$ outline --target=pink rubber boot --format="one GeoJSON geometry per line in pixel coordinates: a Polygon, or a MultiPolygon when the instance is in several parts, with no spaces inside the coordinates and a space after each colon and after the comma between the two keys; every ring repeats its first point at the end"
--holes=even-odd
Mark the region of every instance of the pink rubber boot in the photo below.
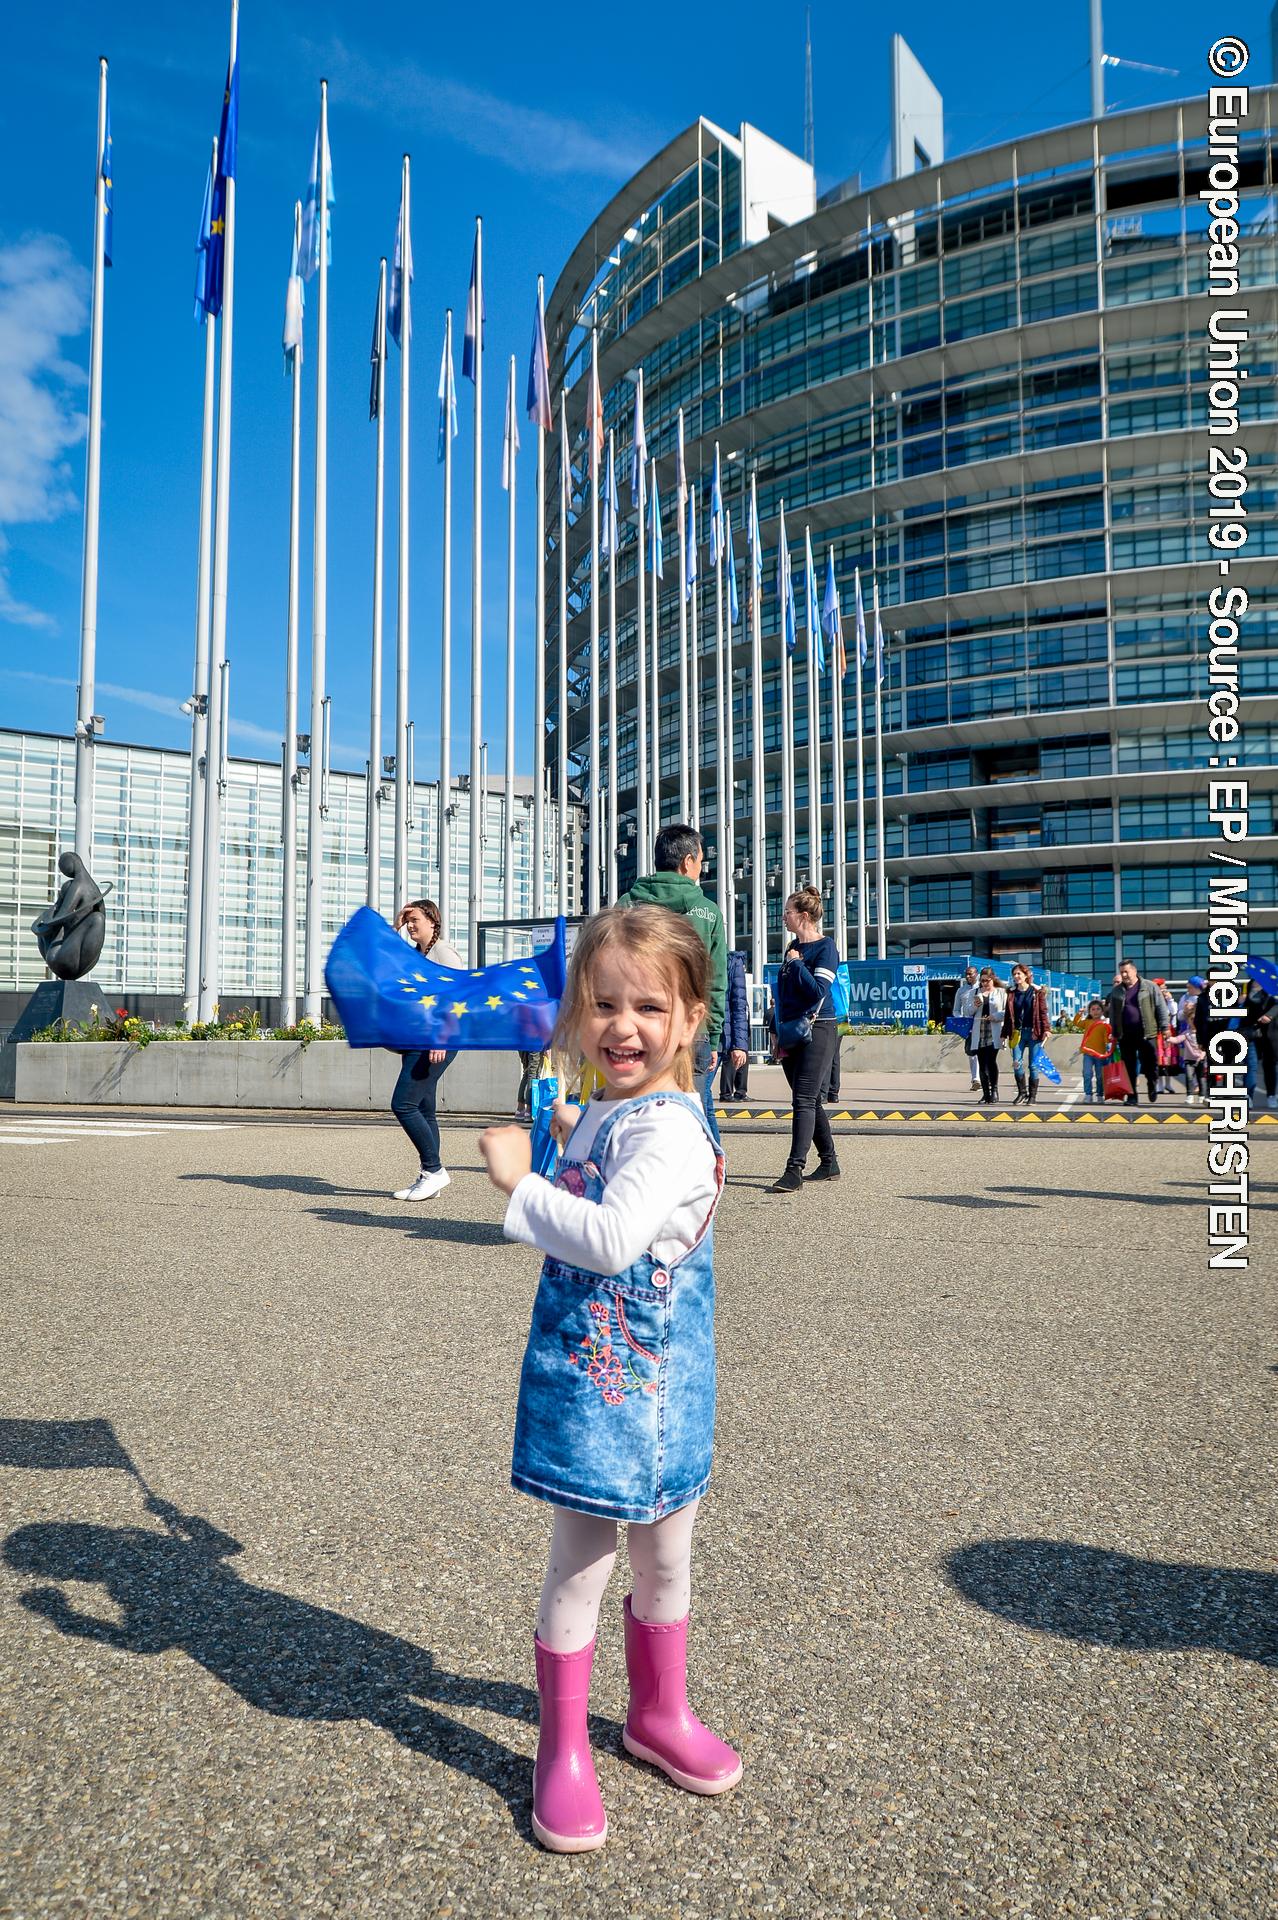
{"type": "Polygon", "coordinates": [[[534,1635],[536,1674],[540,1705],[540,1730],[534,1771],[532,1829],[545,1848],[560,1853],[587,1851],[601,1846],[606,1838],[607,1821],[598,1786],[587,1732],[587,1709],[595,1641],[579,1651],[559,1655],[551,1651],[534,1635]]]}
{"type": "Polygon", "coordinates": [[[740,1780],[744,1765],[734,1749],[711,1733],[689,1708],[686,1692],[686,1665],[689,1616],[674,1624],[646,1624],[635,1619],[629,1595],[624,1602],[625,1651],[630,1687],[629,1709],[622,1737],[626,1750],[661,1769],[679,1786],[692,1792],[712,1796],[727,1791],[740,1780]]]}

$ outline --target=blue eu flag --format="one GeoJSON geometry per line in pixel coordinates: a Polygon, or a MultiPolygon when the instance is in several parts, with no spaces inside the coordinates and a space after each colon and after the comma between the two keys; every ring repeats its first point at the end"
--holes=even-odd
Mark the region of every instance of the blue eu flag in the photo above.
{"type": "Polygon", "coordinates": [[[525,960],[503,962],[473,970],[448,968],[435,963],[408,944],[371,907],[361,907],[339,933],[328,956],[325,978],[352,1047],[385,1047],[393,1050],[432,1049],[543,1051],[550,1043],[566,980],[565,922],[557,918],[552,944],[525,960]]]}
{"type": "Polygon", "coordinates": [[[104,206],[103,254],[105,266],[111,267],[113,263],[113,154],[109,100],[106,109],[104,143],[100,163],[101,174],[104,182],[103,202],[104,206]]]}

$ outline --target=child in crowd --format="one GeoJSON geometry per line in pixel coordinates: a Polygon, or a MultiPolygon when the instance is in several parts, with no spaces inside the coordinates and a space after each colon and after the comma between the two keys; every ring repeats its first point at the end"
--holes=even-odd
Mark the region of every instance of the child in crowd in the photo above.
{"type": "Polygon", "coordinates": [[[1084,1101],[1095,1104],[1104,1104],[1103,1069],[1111,1050],[1111,1036],[1104,1005],[1100,999],[1094,998],[1087,1003],[1086,1024],[1082,1036],[1081,1049],[1084,1101]]]}
{"type": "Polygon", "coordinates": [[[530,1172],[530,1138],[522,1128],[489,1128],[479,1140],[491,1181],[509,1196],[504,1232],[545,1252],[515,1413],[512,1485],[554,1507],[553,1533],[534,1639],[541,1722],[533,1783],[533,1831],[550,1851],[580,1852],[602,1845],[608,1828],[588,1741],[587,1710],[598,1610],[615,1559],[618,1521],[625,1521],[634,1588],[624,1603],[625,1652],[630,1691],[623,1744],[690,1792],[718,1795],[742,1777],[741,1757],[697,1720],[686,1699],[692,1525],[710,1474],[715,1398],[713,1223],[725,1165],[693,1089],[693,1050],[708,1009],[707,951],[691,922],[659,906],[605,910],[585,925],[574,951],[554,1042],[555,1052],[584,1056],[604,1083],[581,1112],[564,1105],[555,1114],[564,1155],[553,1183],[530,1172]]]}

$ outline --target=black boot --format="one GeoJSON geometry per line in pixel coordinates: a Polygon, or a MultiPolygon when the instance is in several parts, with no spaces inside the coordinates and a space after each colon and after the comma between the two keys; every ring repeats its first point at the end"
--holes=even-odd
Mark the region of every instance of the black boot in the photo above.
{"type": "Polygon", "coordinates": [[[1017,1093],[1013,1105],[1027,1104],[1029,1098],[1024,1078],[1018,1071],[1015,1076],[1017,1087],[1017,1093]]]}
{"type": "Polygon", "coordinates": [[[1028,1084],[1027,1104],[1031,1106],[1035,1104],[1039,1085],[1039,1076],[1031,1074],[1028,1084]]]}
{"type": "Polygon", "coordinates": [[[782,1175],[767,1191],[776,1194],[787,1194],[797,1192],[803,1184],[803,1176],[800,1170],[787,1166],[782,1175]]]}
{"type": "Polygon", "coordinates": [[[832,1155],[829,1159],[820,1160],[817,1170],[806,1179],[808,1184],[823,1181],[836,1180],[841,1177],[841,1170],[836,1158],[832,1155]]]}

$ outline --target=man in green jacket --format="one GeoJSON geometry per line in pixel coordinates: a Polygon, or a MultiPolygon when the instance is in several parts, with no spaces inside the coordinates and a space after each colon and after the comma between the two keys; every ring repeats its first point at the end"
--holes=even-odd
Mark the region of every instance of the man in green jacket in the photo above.
{"type": "Polygon", "coordinates": [[[727,946],[724,922],[717,906],[699,886],[705,852],[700,834],[688,824],[666,826],[658,835],[654,849],[654,873],[637,879],[629,892],[619,898],[618,905],[659,905],[689,918],[707,949],[710,963],[710,1003],[704,1032],[698,1042],[694,1068],[711,1131],[719,1139],[711,1086],[724,1027],[727,983],[727,946]]]}

